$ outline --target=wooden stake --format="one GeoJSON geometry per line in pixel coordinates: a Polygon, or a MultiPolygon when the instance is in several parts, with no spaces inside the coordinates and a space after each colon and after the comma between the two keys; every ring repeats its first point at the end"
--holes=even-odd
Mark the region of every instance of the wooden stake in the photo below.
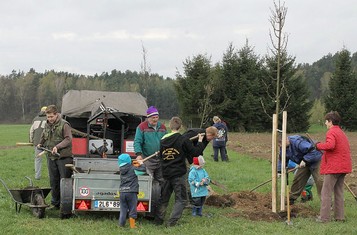
{"type": "Polygon", "coordinates": [[[277,211],[277,166],[277,131],[278,123],[277,114],[273,114],[273,118],[272,137],[272,212],[276,213],[277,211]]]}

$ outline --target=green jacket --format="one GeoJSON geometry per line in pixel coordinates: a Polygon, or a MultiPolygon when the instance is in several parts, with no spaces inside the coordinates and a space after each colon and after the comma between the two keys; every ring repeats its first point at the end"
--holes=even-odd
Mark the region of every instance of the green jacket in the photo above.
{"type": "Polygon", "coordinates": [[[149,121],[145,121],[138,125],[136,132],[134,140],[134,150],[137,156],[143,154],[143,158],[147,157],[160,150],[160,141],[161,139],[167,132],[165,125],[160,122],[157,123],[156,129],[153,128],[148,122],[149,121]]]}
{"type": "MultiPolygon", "coordinates": [[[[70,124],[66,121],[59,117],[54,124],[49,124],[47,121],[43,132],[41,140],[41,144],[46,148],[50,149],[51,150],[57,145],[63,141],[65,137],[63,136],[64,127],[66,124],[70,126],[70,124]]],[[[59,154],[60,154],[60,158],[68,157],[72,157],[72,146],[71,141],[66,147],[57,149],[59,154]]],[[[50,153],[47,153],[47,156],[52,159],[57,159],[58,157],[50,153]]]]}

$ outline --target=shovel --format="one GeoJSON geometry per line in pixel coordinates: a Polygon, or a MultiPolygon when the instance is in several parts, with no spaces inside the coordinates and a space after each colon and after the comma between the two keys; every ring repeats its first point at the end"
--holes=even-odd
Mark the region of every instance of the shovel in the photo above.
{"type": "MultiPolygon", "coordinates": [[[[268,179],[270,180],[265,181],[262,183],[258,185],[249,191],[252,192],[258,188],[272,181],[272,179],[268,179]]],[[[296,170],[296,168],[294,168],[287,171],[287,173],[288,173],[292,172],[296,170]]]]}
{"type": "Polygon", "coordinates": [[[228,191],[227,187],[224,185],[216,181],[211,179],[210,182],[212,184],[222,189],[226,192],[228,191]]]}
{"type": "Polygon", "coordinates": [[[345,181],[344,184],[348,190],[352,195],[355,199],[357,202],[357,197],[356,196],[352,190],[345,181]]]}

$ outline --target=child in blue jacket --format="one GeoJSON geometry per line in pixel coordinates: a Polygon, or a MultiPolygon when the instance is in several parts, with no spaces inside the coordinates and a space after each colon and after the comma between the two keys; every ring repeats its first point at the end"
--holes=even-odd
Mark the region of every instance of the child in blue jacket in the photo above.
{"type": "Polygon", "coordinates": [[[120,195],[120,205],[119,226],[124,227],[126,222],[127,214],[129,214],[129,220],[130,228],[136,228],[135,221],[137,217],[137,206],[139,187],[138,178],[136,174],[135,170],[145,171],[145,167],[142,163],[142,161],[138,161],[138,166],[136,167],[132,165],[132,160],[129,154],[124,153],[118,156],[118,163],[120,170],[120,185],[119,189],[120,195]]]}
{"type": "Polygon", "coordinates": [[[210,183],[210,179],[208,174],[204,168],[203,169],[205,162],[203,156],[198,156],[200,157],[194,157],[193,160],[193,166],[191,166],[188,177],[193,204],[192,213],[193,216],[202,216],[202,210],[205,200],[208,195],[208,191],[207,187],[210,183]]]}

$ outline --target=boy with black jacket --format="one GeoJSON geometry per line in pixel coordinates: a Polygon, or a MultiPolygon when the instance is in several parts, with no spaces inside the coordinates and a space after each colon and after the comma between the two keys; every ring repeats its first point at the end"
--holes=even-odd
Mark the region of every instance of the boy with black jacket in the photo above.
{"type": "Polygon", "coordinates": [[[161,204],[155,219],[155,223],[159,225],[163,224],[167,208],[172,192],[175,192],[175,201],[171,215],[169,220],[167,226],[175,226],[180,218],[185,207],[187,198],[186,187],[186,182],[187,180],[186,175],[187,169],[185,161],[187,159],[190,164],[193,162],[193,157],[199,155],[203,150],[205,146],[202,142],[204,135],[199,133],[198,138],[198,142],[195,147],[190,139],[181,135],[179,131],[182,125],[182,120],[178,117],[173,117],[170,121],[170,127],[172,132],[164,136],[161,141],[160,152],[160,159],[162,163],[162,167],[164,182],[161,191],[161,204]]]}

